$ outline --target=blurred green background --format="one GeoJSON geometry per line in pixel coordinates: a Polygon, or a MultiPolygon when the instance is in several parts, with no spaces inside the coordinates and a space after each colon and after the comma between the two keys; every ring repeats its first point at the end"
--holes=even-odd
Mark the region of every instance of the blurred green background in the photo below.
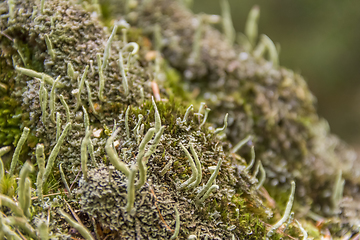
{"type": "MultiPolygon", "coordinates": [[[[312,91],[318,99],[317,106],[320,115],[328,120],[332,131],[357,148],[360,144],[360,19],[360,0],[304,0],[300,1],[280,0],[229,0],[233,22],[237,31],[243,32],[247,16],[253,5],[260,5],[259,34],[263,33],[269,36],[275,43],[277,42],[281,44],[280,64],[302,74],[308,83],[312,91]]],[[[195,13],[204,12],[210,14],[220,14],[220,0],[195,0],[192,9],[195,13]]]]}

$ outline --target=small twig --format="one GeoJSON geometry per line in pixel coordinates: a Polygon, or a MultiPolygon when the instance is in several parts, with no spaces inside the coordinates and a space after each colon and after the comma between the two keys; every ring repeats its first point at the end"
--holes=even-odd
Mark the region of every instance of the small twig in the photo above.
{"type": "MultiPolygon", "coordinates": [[[[61,192],[57,193],[55,193],[42,196],[44,197],[53,196],[60,195],[63,193],[61,192]]],[[[36,196],[37,197],[32,197],[31,200],[35,200],[39,198],[36,196]]]]}
{"type": "Polygon", "coordinates": [[[10,40],[10,41],[14,42],[14,40],[9,36],[5,33],[1,31],[0,30],[0,34],[4,36],[10,40]]]}
{"type": "Polygon", "coordinates": [[[71,190],[73,185],[76,181],[81,171],[80,169],[76,177],[70,187],[70,192],[71,190]]]}
{"type": "Polygon", "coordinates": [[[74,217],[77,221],[79,223],[83,225],[83,224],[80,219],[75,212],[71,207],[69,203],[64,199],[63,199],[66,204],[74,217]]]}

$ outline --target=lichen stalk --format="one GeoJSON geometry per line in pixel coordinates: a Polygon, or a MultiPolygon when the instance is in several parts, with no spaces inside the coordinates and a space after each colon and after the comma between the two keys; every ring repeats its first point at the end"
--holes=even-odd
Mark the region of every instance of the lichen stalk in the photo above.
{"type": "Polygon", "coordinates": [[[8,225],[12,225],[17,226],[23,230],[28,235],[32,238],[35,239],[37,239],[36,232],[28,222],[28,220],[22,217],[19,217],[11,216],[4,219],[3,219],[6,224],[8,225]]]}
{"type": "Polygon", "coordinates": [[[0,216],[0,220],[2,223],[2,230],[4,234],[7,238],[7,239],[16,240],[24,240],[20,237],[5,224],[4,225],[4,220],[2,216],[0,216]]]}
{"type": "Polygon", "coordinates": [[[60,150],[60,148],[64,141],[67,135],[69,130],[71,127],[71,122],[67,123],[65,127],[56,144],[51,152],[49,157],[47,163],[44,174],[43,178],[43,182],[46,182],[51,172],[57,156],[60,150]]]}
{"type": "Polygon", "coordinates": [[[72,197],[71,190],[67,182],[66,177],[62,168],[62,164],[63,163],[59,164],[59,169],[61,178],[68,193],[70,198],[72,197]]]}
{"type": "Polygon", "coordinates": [[[260,10],[259,6],[255,5],[256,6],[253,6],[248,15],[245,26],[245,31],[244,31],[252,48],[254,47],[258,36],[258,23],[260,15],[260,10]]]}
{"type": "Polygon", "coordinates": [[[231,15],[230,6],[228,0],[221,0],[220,3],[222,15],[222,27],[225,35],[230,45],[231,43],[231,46],[234,42],[236,34],[236,32],[234,28],[231,15]]]}
{"type": "Polygon", "coordinates": [[[5,206],[9,208],[16,216],[20,216],[20,217],[24,216],[24,213],[21,207],[14,202],[11,198],[5,195],[1,194],[0,195],[0,202],[1,206],[5,206]]]}
{"type": "Polygon", "coordinates": [[[61,121],[60,114],[58,111],[56,114],[56,140],[57,142],[60,135],[61,131],[61,121]]]}
{"type": "Polygon", "coordinates": [[[161,125],[161,120],[159,112],[155,102],[154,97],[152,97],[152,102],[155,112],[155,129],[156,133],[160,131],[161,125]]]}
{"type": "Polygon", "coordinates": [[[214,134],[217,134],[226,130],[227,127],[228,113],[226,113],[224,119],[224,126],[221,128],[217,128],[215,129],[214,134]]]}
{"type": "Polygon", "coordinates": [[[37,144],[36,149],[36,157],[38,168],[37,181],[36,186],[37,184],[37,191],[38,199],[42,201],[43,199],[43,191],[42,189],[43,185],[43,181],[42,181],[45,169],[45,160],[44,149],[44,145],[42,144],[37,144]]]}
{"type": "Polygon", "coordinates": [[[26,141],[30,131],[30,129],[26,127],[24,127],[23,132],[19,140],[15,149],[15,151],[13,155],[9,172],[9,174],[11,177],[14,173],[15,168],[19,159],[19,156],[22,148],[25,142],[26,141]]]}
{"type": "Polygon", "coordinates": [[[44,35],[47,48],[49,56],[50,55],[53,61],[54,60],[55,60],[56,55],[55,54],[52,44],[52,43],[48,35],[49,34],[46,34],[44,35]]]}
{"type": "Polygon", "coordinates": [[[30,188],[30,184],[32,183],[26,183],[28,178],[28,175],[34,170],[32,165],[31,163],[27,161],[22,167],[19,176],[20,177],[19,184],[19,189],[18,193],[19,197],[18,196],[19,202],[19,204],[23,211],[26,216],[28,217],[30,216],[29,209],[29,200],[30,196],[28,196],[28,188],[30,188]]]}
{"type": "Polygon", "coordinates": [[[129,213],[131,213],[133,208],[134,208],[135,196],[135,183],[136,167],[134,166],[132,166],[130,170],[130,172],[127,183],[127,200],[126,211],[129,213]]]}
{"type": "Polygon", "coordinates": [[[202,169],[201,162],[200,162],[197,154],[194,148],[193,143],[190,143],[190,149],[193,156],[194,157],[197,171],[196,180],[194,182],[190,183],[188,187],[189,189],[197,187],[201,182],[202,178],[202,169]]]}
{"type": "Polygon", "coordinates": [[[180,190],[184,189],[186,187],[193,182],[196,181],[198,173],[197,168],[192,157],[188,151],[180,141],[179,144],[181,148],[182,148],[186,155],[189,161],[191,169],[192,169],[192,174],[190,178],[181,184],[178,188],[180,190]]]}
{"type": "Polygon", "coordinates": [[[70,121],[70,111],[68,106],[65,100],[64,99],[63,95],[60,94],[59,98],[61,103],[65,109],[66,115],[66,120],[68,124],[70,121]]]}
{"type": "Polygon", "coordinates": [[[251,135],[247,135],[245,138],[240,141],[232,148],[231,153],[235,153],[243,146],[249,141],[253,138],[252,137],[251,135]]]}
{"type": "Polygon", "coordinates": [[[205,112],[203,122],[199,125],[199,129],[201,129],[205,124],[208,117],[208,115],[211,110],[210,108],[205,108],[205,112]]]}
{"type": "Polygon", "coordinates": [[[260,170],[261,176],[258,183],[255,187],[256,190],[260,189],[261,185],[262,186],[266,179],[266,172],[261,162],[260,163],[260,170]]]}
{"type": "Polygon", "coordinates": [[[121,50],[119,53],[119,67],[121,72],[122,78],[122,83],[124,91],[125,96],[128,96],[129,92],[128,80],[126,74],[124,64],[123,55],[121,50]]]}
{"type": "Polygon", "coordinates": [[[42,219],[38,225],[38,228],[39,236],[41,240],[48,240],[49,238],[49,228],[47,222],[48,221],[43,220],[42,219]]]}
{"type": "Polygon", "coordinates": [[[31,182],[30,178],[27,177],[25,181],[24,196],[24,200],[23,207],[24,212],[27,217],[30,217],[30,213],[31,199],[31,182]]]}
{"type": "Polygon", "coordinates": [[[92,97],[91,92],[90,85],[88,81],[89,80],[85,80],[85,84],[87,89],[88,97],[88,101],[91,109],[94,114],[97,114],[97,112],[92,101],[92,97]]]}
{"type": "Polygon", "coordinates": [[[60,208],[59,212],[65,219],[69,224],[69,225],[77,230],[82,236],[83,237],[87,240],[95,240],[91,234],[86,227],[81,224],[77,222],[69,215],[62,210],[60,208]]]}
{"type": "Polygon", "coordinates": [[[105,84],[105,78],[103,72],[101,58],[100,53],[98,53],[97,55],[96,53],[98,69],[99,79],[99,88],[98,97],[100,101],[104,101],[105,100],[103,96],[103,92],[105,84]]]}
{"type": "Polygon", "coordinates": [[[273,225],[269,231],[266,236],[267,239],[271,239],[270,238],[274,233],[282,224],[286,222],[290,215],[293,204],[295,191],[295,183],[293,180],[291,183],[291,191],[286,207],[283,217],[275,224],[273,225]]]}
{"type": "Polygon", "coordinates": [[[116,34],[118,26],[116,23],[115,26],[114,26],[111,34],[107,42],[105,47],[104,54],[102,62],[102,70],[105,70],[107,66],[107,62],[110,55],[111,44],[114,38],[114,37],[116,34]]]}
{"type": "Polygon", "coordinates": [[[178,210],[176,206],[174,206],[175,214],[175,229],[174,233],[170,238],[170,240],[176,239],[178,237],[180,228],[180,215],[178,210]]]}
{"type": "Polygon", "coordinates": [[[295,219],[296,222],[299,228],[303,235],[303,240],[307,240],[308,234],[305,229],[304,229],[299,221],[295,219]]]}
{"type": "Polygon", "coordinates": [[[219,186],[217,185],[212,185],[206,192],[197,202],[197,204],[201,204],[202,203],[208,198],[210,194],[216,190],[220,189],[219,188],[219,186]]]}
{"type": "Polygon", "coordinates": [[[88,126],[86,129],[86,131],[85,136],[82,141],[81,146],[81,166],[83,174],[85,181],[87,180],[87,157],[88,159],[87,146],[88,146],[91,133],[91,132],[88,126]]]}
{"type": "Polygon", "coordinates": [[[114,165],[115,168],[125,174],[126,177],[129,177],[130,171],[129,167],[123,162],[120,159],[115,151],[113,147],[113,143],[116,136],[119,132],[122,129],[118,128],[115,132],[113,132],[111,136],[108,139],[105,146],[105,150],[107,154],[112,165],[114,165]]]}
{"type": "Polygon", "coordinates": [[[145,148],[147,144],[152,138],[155,133],[155,128],[150,128],[144,137],[140,144],[138,154],[136,158],[137,164],[139,171],[139,179],[136,185],[136,189],[140,189],[145,183],[146,179],[146,170],[145,163],[143,159],[145,152],[145,148]]]}
{"type": "Polygon", "coordinates": [[[44,125],[46,126],[47,110],[46,112],[47,107],[47,103],[48,95],[47,91],[44,85],[45,85],[44,74],[42,74],[42,78],[40,86],[39,97],[40,104],[41,108],[42,114],[41,118],[44,125]]]}
{"type": "Polygon", "coordinates": [[[41,14],[44,14],[44,8],[45,0],[41,0],[40,5],[40,10],[41,14]]]}
{"type": "Polygon", "coordinates": [[[160,131],[156,133],[155,137],[154,138],[153,143],[149,148],[144,157],[144,160],[143,160],[145,164],[147,164],[149,157],[153,154],[159,143],[161,139],[161,137],[164,131],[165,127],[166,126],[162,126],[160,129],[160,131]]]}
{"type": "Polygon", "coordinates": [[[212,174],[205,186],[202,188],[195,198],[195,201],[198,201],[200,197],[204,195],[213,184],[217,176],[220,169],[221,164],[223,160],[223,158],[219,158],[221,159],[219,160],[215,170],[212,174]]]}
{"type": "MultiPolygon", "coordinates": [[[[3,162],[1,157],[5,154],[8,153],[11,149],[11,147],[9,146],[4,147],[0,148],[0,184],[2,180],[5,175],[5,170],[3,162]]],[[[0,190],[1,192],[1,188],[0,190]]]]}
{"type": "Polygon", "coordinates": [[[129,122],[128,118],[129,120],[129,116],[130,106],[128,106],[125,113],[125,126],[127,139],[130,139],[130,133],[129,122]]]}
{"type": "Polygon", "coordinates": [[[191,104],[187,109],[183,118],[182,122],[186,123],[188,117],[190,113],[193,109],[193,105],[191,104]]]}
{"type": "Polygon", "coordinates": [[[50,109],[50,118],[53,123],[56,123],[55,118],[55,108],[56,96],[55,91],[58,80],[59,82],[60,76],[58,76],[56,80],[53,82],[52,87],[50,93],[49,107],[50,109]]]}
{"type": "Polygon", "coordinates": [[[87,65],[84,70],[84,72],[82,76],[78,86],[77,99],[75,110],[76,111],[81,104],[81,94],[84,84],[85,80],[89,67],[89,65],[87,65]]]}
{"type": "Polygon", "coordinates": [[[254,146],[252,146],[251,149],[251,160],[247,167],[246,166],[245,171],[250,171],[250,170],[253,166],[255,162],[255,153],[254,146]]]}
{"type": "MultiPolygon", "coordinates": [[[[16,66],[15,65],[15,70],[27,76],[41,79],[43,76],[43,78],[48,84],[53,85],[53,84],[55,80],[50,76],[44,73],[40,73],[33,70],[16,66]]],[[[59,88],[64,87],[64,85],[59,83],[57,83],[55,87],[59,88]]]]}
{"type": "Polygon", "coordinates": [[[71,62],[68,62],[67,67],[67,74],[72,81],[75,81],[77,77],[77,72],[76,74],[73,66],[71,62]]]}

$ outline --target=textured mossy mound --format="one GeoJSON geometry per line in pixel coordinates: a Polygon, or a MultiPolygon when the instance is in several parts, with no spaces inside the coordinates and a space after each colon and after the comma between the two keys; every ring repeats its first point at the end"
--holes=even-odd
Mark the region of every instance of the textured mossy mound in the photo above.
{"type": "MultiPolygon", "coordinates": [[[[253,143],[258,157],[264,163],[269,180],[268,187],[277,199],[285,200],[289,193],[286,183],[295,178],[298,185],[297,194],[298,205],[317,200],[318,213],[330,214],[324,210],[330,204],[329,197],[322,198],[323,193],[331,189],[336,168],[327,164],[326,159],[336,164],[340,159],[347,164],[354,160],[349,149],[338,139],[330,135],[317,115],[313,104],[314,100],[303,79],[289,70],[274,68],[270,62],[254,59],[247,52],[247,59],[239,60],[240,47],[231,47],[219,32],[207,26],[202,40],[201,61],[189,63],[195,29],[193,15],[175,1],[139,1],[126,16],[110,11],[112,5],[122,12],[125,2],[105,3],[101,7],[84,1],[79,5],[63,0],[45,1],[44,9],[30,0],[6,2],[0,6],[3,13],[11,6],[15,15],[1,18],[2,75],[10,77],[3,83],[9,86],[4,104],[8,102],[15,104],[0,108],[2,112],[11,111],[8,115],[0,115],[0,120],[6,117],[6,124],[12,124],[16,134],[8,133],[8,125],[1,125],[0,133],[6,133],[0,145],[6,145],[18,138],[23,127],[30,127],[32,136],[23,150],[29,157],[20,160],[29,160],[35,163],[35,146],[38,142],[44,145],[46,159],[57,145],[66,124],[71,124],[48,179],[44,184],[44,202],[37,199],[35,189],[29,222],[35,229],[41,219],[51,216],[49,224],[52,238],[62,239],[81,236],[57,213],[60,208],[69,210],[99,239],[168,239],[173,235],[176,223],[175,207],[180,211],[180,224],[179,239],[186,239],[192,235],[202,239],[263,239],[270,227],[269,218],[275,213],[273,224],[284,210],[286,201],[276,207],[264,188],[256,189],[257,179],[246,171],[247,161],[232,151],[233,145],[250,133],[256,137],[244,146],[240,155],[250,159],[250,148],[253,143]],[[146,164],[146,183],[135,191],[134,209],[129,212],[125,207],[128,202],[130,179],[122,172],[112,168],[109,152],[105,150],[106,142],[116,129],[121,129],[113,145],[116,153],[126,165],[140,167],[137,161],[141,143],[148,130],[156,126],[155,107],[151,100],[152,95],[158,96],[157,86],[161,97],[156,103],[164,131],[158,145],[146,164]],[[202,180],[195,189],[180,189],[181,184],[190,178],[193,173],[187,156],[180,144],[190,151],[192,143],[201,163],[202,180]],[[212,174],[209,168],[220,163],[220,170],[216,179],[217,190],[213,192],[201,204],[196,201],[197,194],[207,183],[212,174]],[[97,59],[102,60],[111,31],[106,26],[123,23],[121,18],[126,18],[133,26],[125,32],[118,28],[111,43],[108,61],[100,68],[97,59]],[[155,29],[155,23],[160,24],[163,46],[163,57],[156,53],[150,39],[155,29]],[[87,146],[89,153],[87,179],[84,175],[84,149],[82,145],[88,126],[93,132],[91,137],[92,147],[87,146]],[[227,111],[229,115],[227,134],[214,134],[216,125],[222,126],[227,111]],[[42,84],[50,97],[50,104],[42,109],[43,101],[39,97],[42,84]],[[134,57],[123,35],[140,46],[140,50],[134,57]],[[202,100],[211,108],[209,117],[198,109],[202,100]],[[18,111],[23,114],[21,121],[9,122],[12,117],[18,111]],[[39,73],[38,77],[32,77],[23,69],[31,69],[39,73]],[[100,90],[100,77],[102,71],[105,79],[104,89],[100,90]],[[196,107],[183,119],[190,104],[196,107]],[[124,70],[119,57],[119,51],[123,54],[124,70]],[[69,182],[71,195],[64,189],[69,182]],[[61,176],[59,170],[60,163],[65,174],[61,176]],[[62,97],[71,111],[66,111],[62,97]],[[99,9],[103,9],[104,17],[99,16],[99,9]],[[127,77],[128,90],[125,83],[124,71],[127,77]],[[104,99],[99,98],[99,91],[103,92],[104,99]],[[81,79],[87,79],[81,89],[81,79]],[[50,83],[57,78],[59,85],[50,83]],[[59,112],[56,122],[51,119],[59,112]],[[304,167],[311,166],[309,174],[304,167]],[[286,186],[280,189],[279,182],[286,186]],[[43,119],[44,111],[48,116],[43,119]]],[[[355,196],[349,192],[356,188],[357,175],[350,176],[349,167],[343,166],[343,176],[348,180],[346,194],[355,196]]],[[[291,236],[279,231],[272,239],[299,237],[301,231],[292,224],[288,230],[291,236]]],[[[36,181],[37,169],[30,178],[36,181]]],[[[139,179],[140,173],[135,175],[135,183],[139,179]]],[[[3,209],[7,215],[13,214],[7,209],[3,209]]]]}

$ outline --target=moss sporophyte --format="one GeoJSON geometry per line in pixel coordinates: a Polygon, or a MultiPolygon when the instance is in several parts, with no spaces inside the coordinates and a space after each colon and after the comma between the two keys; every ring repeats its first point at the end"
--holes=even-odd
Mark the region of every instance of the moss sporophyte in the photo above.
{"type": "Polygon", "coordinates": [[[357,218],[346,215],[358,201],[357,194],[347,205],[343,205],[343,194],[351,194],[358,186],[358,179],[351,168],[345,167],[356,161],[351,150],[326,130],[326,124],[316,115],[313,98],[301,76],[279,66],[277,48],[265,34],[258,40],[259,7],[254,7],[251,11],[239,43],[234,44],[236,34],[232,25],[229,3],[225,0],[221,1],[224,36],[208,24],[218,23],[220,18],[203,14],[196,16],[179,1],[159,0],[114,1],[110,0],[73,2],[62,0],[8,0],[0,4],[1,49],[0,64],[0,109],[0,239],[279,239],[292,239],[314,235],[312,219],[325,219],[330,223],[324,227],[337,236],[346,234],[342,224],[355,235],[357,218]],[[305,171],[312,158],[317,168],[305,171]],[[339,170],[336,166],[340,161],[346,164],[339,170]],[[313,202],[312,208],[305,205],[313,202]]]}

